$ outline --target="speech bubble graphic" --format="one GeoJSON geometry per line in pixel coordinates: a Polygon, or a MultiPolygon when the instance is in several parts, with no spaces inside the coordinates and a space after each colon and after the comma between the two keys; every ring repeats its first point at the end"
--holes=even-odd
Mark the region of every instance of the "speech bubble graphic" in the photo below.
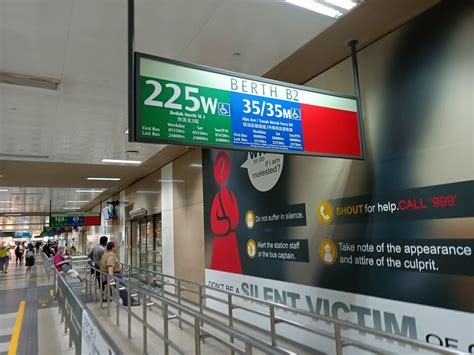
{"type": "Polygon", "coordinates": [[[249,178],[252,184],[258,191],[265,192],[271,190],[277,183],[282,173],[283,165],[284,155],[280,154],[275,154],[256,152],[249,152],[245,163],[240,166],[247,169],[249,178]]]}

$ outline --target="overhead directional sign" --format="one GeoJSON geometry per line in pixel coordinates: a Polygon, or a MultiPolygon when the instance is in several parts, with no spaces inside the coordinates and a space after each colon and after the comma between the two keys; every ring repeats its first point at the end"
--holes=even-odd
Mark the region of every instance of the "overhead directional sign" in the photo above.
{"type": "Polygon", "coordinates": [[[51,215],[49,227],[65,227],[69,226],[72,227],[101,225],[101,220],[100,213],[66,213],[62,214],[53,214],[51,215]]]}
{"type": "Polygon", "coordinates": [[[363,159],[363,141],[361,123],[358,116],[356,97],[321,91],[310,88],[212,68],[188,64],[167,59],[136,53],[135,102],[135,112],[132,130],[135,141],[141,142],[248,150],[354,158],[363,159]]]}

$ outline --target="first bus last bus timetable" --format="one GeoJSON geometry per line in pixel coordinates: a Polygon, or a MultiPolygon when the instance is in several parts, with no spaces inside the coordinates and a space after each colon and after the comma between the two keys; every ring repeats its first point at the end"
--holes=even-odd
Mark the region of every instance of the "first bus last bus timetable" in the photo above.
{"type": "Polygon", "coordinates": [[[332,107],[328,107],[302,103],[300,98],[302,90],[213,73],[209,74],[225,77],[227,90],[208,86],[200,85],[199,75],[196,82],[169,80],[172,76],[164,70],[166,79],[148,75],[139,75],[139,115],[138,138],[142,141],[152,141],[229,148],[252,148],[273,151],[298,153],[338,155],[353,157],[362,157],[357,111],[335,108],[337,100],[352,100],[307,91],[303,92],[311,95],[328,96],[332,107]]]}

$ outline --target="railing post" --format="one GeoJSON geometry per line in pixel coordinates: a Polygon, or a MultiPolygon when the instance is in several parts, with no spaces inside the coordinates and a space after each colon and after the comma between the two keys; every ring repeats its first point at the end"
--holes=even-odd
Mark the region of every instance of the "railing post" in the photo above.
{"type": "Polygon", "coordinates": [[[147,355],[147,309],[146,294],[144,293],[143,312],[143,354],[146,355],[147,355]]]}
{"type": "MultiPolygon", "coordinates": [[[[203,313],[203,289],[202,285],[199,285],[199,309],[201,316],[203,313]]],[[[201,320],[200,324],[203,325],[203,323],[201,320]]]]}
{"type": "Polygon", "coordinates": [[[271,345],[275,347],[277,345],[276,334],[276,329],[275,314],[275,310],[273,305],[270,305],[270,310],[269,308],[270,314],[270,322],[271,340],[271,345]]]}
{"type": "MultiPolygon", "coordinates": [[[[228,304],[228,313],[229,323],[229,327],[233,328],[233,309],[232,298],[232,294],[229,293],[227,302],[228,304]]],[[[230,342],[233,343],[234,343],[234,337],[232,336],[230,336],[230,342]]],[[[234,355],[235,352],[233,348],[231,351],[231,354],[234,355]]]]}
{"type": "Polygon", "coordinates": [[[249,343],[245,343],[245,354],[247,355],[251,355],[252,353],[252,348],[250,344],[249,343]]]}
{"type": "Polygon", "coordinates": [[[128,301],[127,305],[128,321],[128,338],[131,338],[131,293],[130,282],[127,287],[128,287],[128,301]]]}
{"type": "Polygon", "coordinates": [[[334,324],[335,336],[336,354],[338,355],[342,355],[342,345],[341,332],[341,328],[339,324],[334,324]]]}
{"type": "Polygon", "coordinates": [[[163,314],[164,328],[163,333],[164,331],[164,337],[165,345],[164,343],[165,349],[165,355],[168,355],[169,353],[169,347],[168,340],[169,342],[168,325],[168,304],[164,303],[163,306],[163,314]]]}
{"type": "Polygon", "coordinates": [[[165,275],[161,274],[161,296],[164,296],[164,276],[165,275]]]}
{"type": "MultiPolygon", "coordinates": [[[[178,304],[181,305],[181,281],[179,278],[177,281],[177,288],[178,304]]],[[[183,329],[182,326],[182,322],[181,317],[182,313],[180,309],[178,311],[179,318],[178,323],[179,329],[183,329]]]]}
{"type": "Polygon", "coordinates": [[[107,284],[106,282],[107,288],[106,292],[107,302],[107,314],[110,318],[110,294],[111,288],[110,281],[110,277],[111,276],[107,275],[107,284]]]}
{"type": "Polygon", "coordinates": [[[200,333],[200,322],[198,318],[195,318],[194,322],[195,340],[195,354],[197,355],[201,355],[200,333]]]}
{"type": "Polygon", "coordinates": [[[119,318],[120,308],[120,290],[121,286],[118,281],[120,279],[116,278],[115,281],[116,293],[115,291],[116,297],[115,296],[116,302],[116,325],[119,326],[120,326],[119,318]]]}

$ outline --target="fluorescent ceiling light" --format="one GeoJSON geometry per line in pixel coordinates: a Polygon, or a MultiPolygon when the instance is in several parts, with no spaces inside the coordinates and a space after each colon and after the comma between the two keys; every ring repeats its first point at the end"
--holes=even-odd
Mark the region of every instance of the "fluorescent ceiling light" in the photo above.
{"type": "Polygon", "coordinates": [[[13,201],[0,201],[0,203],[13,203],[13,201]]]}
{"type": "Polygon", "coordinates": [[[6,189],[0,189],[0,192],[7,192],[10,190],[6,189]]]}
{"type": "Polygon", "coordinates": [[[102,159],[102,162],[105,163],[125,164],[133,164],[138,165],[142,163],[142,161],[134,160],[128,160],[110,159],[102,159]]]}
{"type": "Polygon", "coordinates": [[[63,210],[79,210],[82,208],[78,207],[62,207],[63,210]]]}
{"type": "Polygon", "coordinates": [[[359,5],[355,2],[350,0],[325,0],[325,2],[335,5],[346,10],[350,10],[356,6],[359,5]]]}
{"type": "Polygon", "coordinates": [[[158,182],[167,183],[183,183],[184,181],[185,180],[171,179],[159,179],[158,182]]]}
{"type": "Polygon", "coordinates": [[[112,177],[88,177],[87,180],[92,181],[120,181],[121,179],[122,178],[112,177]]]}
{"type": "Polygon", "coordinates": [[[65,203],[87,203],[90,201],[68,201],[65,203]]]}
{"type": "Polygon", "coordinates": [[[191,164],[190,167],[201,168],[202,168],[202,164],[191,164]]]}
{"type": "Polygon", "coordinates": [[[312,11],[328,16],[334,18],[340,17],[342,14],[342,12],[328,6],[323,5],[312,0],[286,0],[286,2],[306,9],[312,11]]]}
{"type": "Polygon", "coordinates": [[[0,157],[11,158],[31,159],[48,159],[49,157],[48,155],[44,155],[28,154],[14,154],[4,153],[0,153],[0,157]]]}
{"type": "Polygon", "coordinates": [[[79,193],[101,193],[105,191],[105,189],[77,189],[76,192],[79,193]]]}
{"type": "Polygon", "coordinates": [[[35,77],[30,75],[26,75],[15,73],[0,71],[0,83],[4,83],[39,88],[53,90],[58,90],[58,86],[60,82],[59,80],[47,78],[35,77]]]}
{"type": "Polygon", "coordinates": [[[161,191],[147,190],[138,190],[137,193],[146,194],[159,194],[160,192],[161,191]]]}
{"type": "Polygon", "coordinates": [[[22,214],[18,213],[7,213],[9,214],[5,214],[5,216],[22,216],[22,214]]]}
{"type": "Polygon", "coordinates": [[[7,211],[19,210],[17,209],[19,208],[9,208],[11,207],[6,208],[0,207],[0,210],[7,211]]]}

